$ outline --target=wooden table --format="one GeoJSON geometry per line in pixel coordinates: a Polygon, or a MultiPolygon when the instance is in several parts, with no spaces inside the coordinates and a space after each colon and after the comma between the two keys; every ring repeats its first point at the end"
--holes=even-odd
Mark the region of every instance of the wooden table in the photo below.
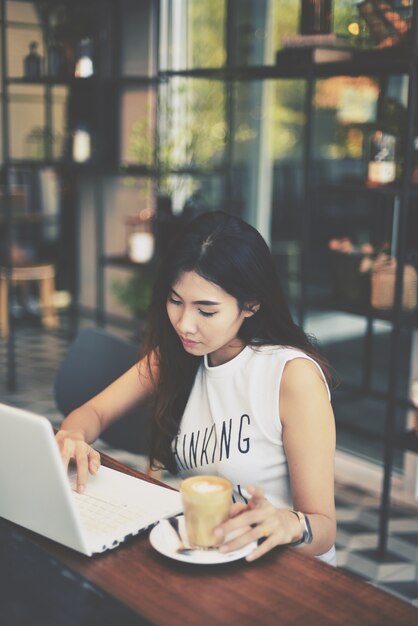
{"type": "MultiPolygon", "coordinates": [[[[13,611],[5,612],[16,595],[16,585],[20,585],[19,596],[23,608],[34,584],[38,606],[42,602],[59,603],[58,615],[62,615],[62,621],[43,619],[42,626],[84,625],[89,626],[99,623],[81,610],[86,601],[71,589],[89,590],[94,593],[93,610],[100,624],[179,626],[211,626],[220,625],[243,626],[326,626],[330,625],[365,626],[416,626],[418,622],[418,609],[344,572],[288,548],[277,549],[254,563],[248,563],[242,560],[227,564],[201,566],[178,562],[162,556],[151,547],[147,534],[138,536],[114,551],[89,558],[7,522],[1,522],[11,532],[6,545],[26,546],[23,551],[15,547],[10,563],[3,556],[0,560],[0,623],[10,626],[39,624],[35,621],[13,621],[14,613],[19,612],[14,599],[13,611]],[[43,564],[33,581],[16,579],[34,567],[24,562],[28,557],[43,564]],[[51,587],[59,577],[58,573],[69,583],[54,592],[51,587]],[[16,582],[12,585],[5,577],[12,566],[16,582]],[[46,584],[41,579],[45,574],[49,580],[46,584]]],[[[104,464],[149,481],[145,476],[107,457],[103,457],[104,464]]]]}

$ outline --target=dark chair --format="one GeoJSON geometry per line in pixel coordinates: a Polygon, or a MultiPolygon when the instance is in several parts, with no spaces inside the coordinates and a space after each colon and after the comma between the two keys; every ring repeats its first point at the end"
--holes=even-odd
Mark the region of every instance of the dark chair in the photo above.
{"type": "MultiPolygon", "coordinates": [[[[98,328],[87,328],[81,330],[69,348],[58,370],[55,380],[54,388],[56,404],[61,413],[65,416],[79,406],[101,391],[138,361],[139,353],[138,346],[98,328]]],[[[112,425],[101,434],[101,439],[113,447],[119,448],[138,454],[148,454],[149,450],[148,441],[148,407],[141,406],[125,414],[121,420],[112,425]]]]}

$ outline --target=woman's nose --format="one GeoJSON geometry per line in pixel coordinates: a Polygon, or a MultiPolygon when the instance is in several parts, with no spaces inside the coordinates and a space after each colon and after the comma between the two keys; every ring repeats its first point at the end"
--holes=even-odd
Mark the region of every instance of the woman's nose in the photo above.
{"type": "Polygon", "coordinates": [[[194,334],[196,331],[196,326],[193,313],[184,310],[177,320],[177,329],[180,333],[184,335],[189,334],[194,334]]]}

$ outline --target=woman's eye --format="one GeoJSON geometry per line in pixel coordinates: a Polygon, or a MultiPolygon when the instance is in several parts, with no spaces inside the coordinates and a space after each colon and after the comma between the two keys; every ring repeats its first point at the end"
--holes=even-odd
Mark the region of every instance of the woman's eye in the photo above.
{"type": "Polygon", "coordinates": [[[176,299],[172,297],[169,297],[168,300],[169,303],[176,305],[180,305],[181,303],[181,301],[176,299]]]}
{"type": "Polygon", "coordinates": [[[203,311],[199,309],[199,312],[202,316],[207,317],[211,317],[215,315],[217,313],[215,312],[209,312],[203,311]]]}

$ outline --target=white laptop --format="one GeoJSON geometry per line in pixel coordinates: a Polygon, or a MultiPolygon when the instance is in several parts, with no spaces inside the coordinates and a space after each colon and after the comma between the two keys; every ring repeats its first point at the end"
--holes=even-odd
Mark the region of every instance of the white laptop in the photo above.
{"type": "Polygon", "coordinates": [[[75,482],[74,470],[67,475],[62,462],[51,424],[46,418],[18,408],[8,406],[0,403],[0,516],[22,526],[89,556],[115,547],[128,538],[152,526],[160,519],[172,516],[181,511],[181,499],[179,493],[102,466],[95,476],[89,476],[84,494],[77,494],[72,487],[75,482]]]}

